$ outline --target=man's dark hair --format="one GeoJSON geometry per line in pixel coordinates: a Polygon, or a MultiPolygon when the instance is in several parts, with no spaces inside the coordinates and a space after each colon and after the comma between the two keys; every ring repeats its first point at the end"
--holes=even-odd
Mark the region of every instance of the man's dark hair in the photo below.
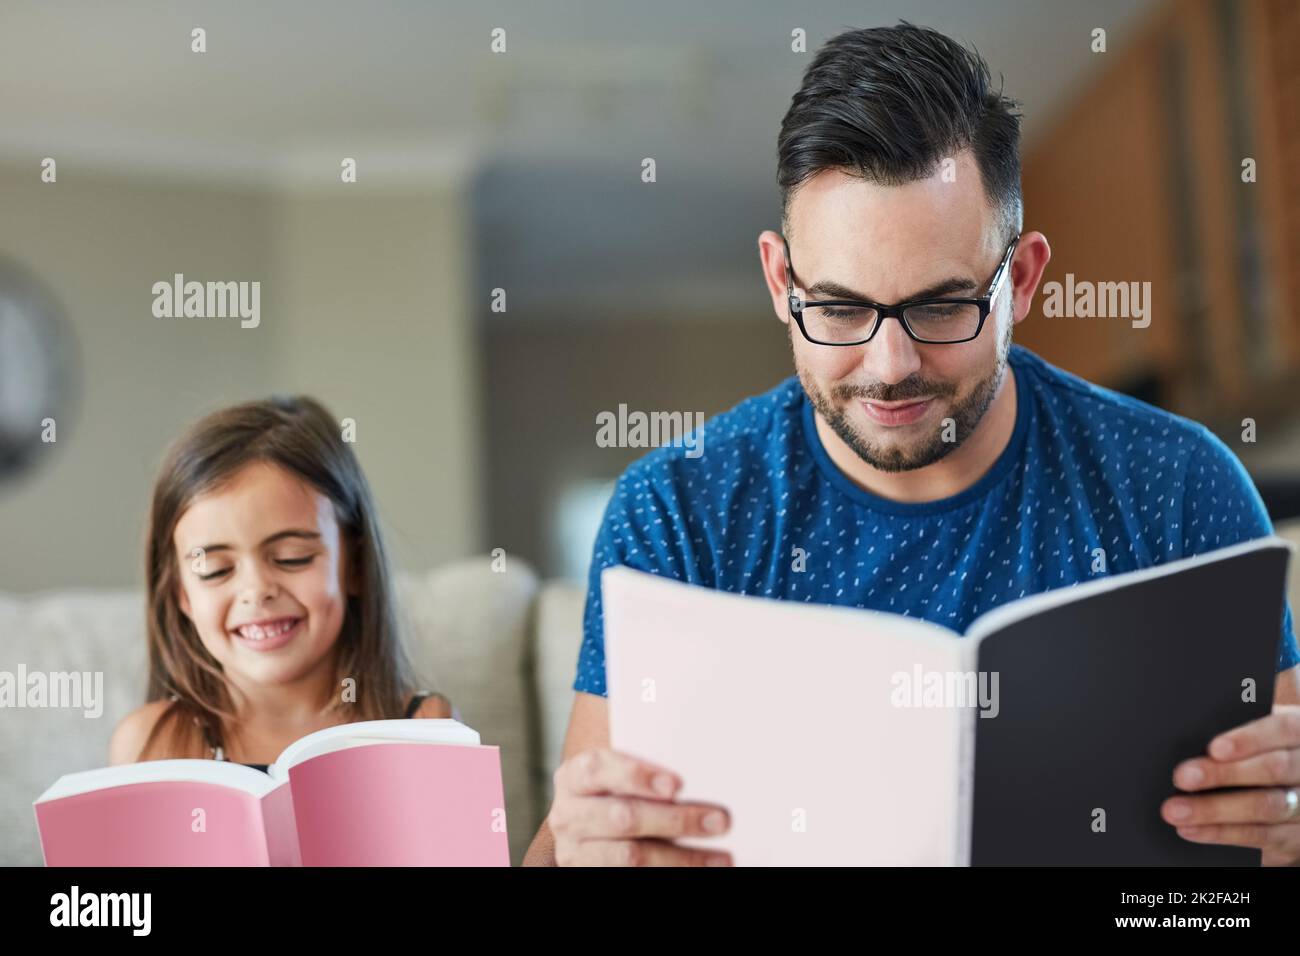
{"type": "Polygon", "coordinates": [[[830,39],[816,54],[784,118],[778,141],[778,181],[781,191],[782,223],[788,237],[788,205],[797,188],[825,169],[840,169],[880,185],[900,185],[932,176],[941,160],[969,147],[973,150],[988,201],[998,210],[1006,241],[1020,231],[1022,216],[1017,103],[993,89],[987,64],[978,53],[937,32],[902,21],[896,26],[847,31],[830,39]]]}

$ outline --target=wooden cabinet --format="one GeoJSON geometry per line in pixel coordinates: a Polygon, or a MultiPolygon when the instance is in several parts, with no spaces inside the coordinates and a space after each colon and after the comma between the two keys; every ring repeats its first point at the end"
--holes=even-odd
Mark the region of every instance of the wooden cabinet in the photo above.
{"type": "Polygon", "coordinates": [[[1293,0],[1177,0],[1161,6],[1135,34],[1110,37],[1093,79],[1024,150],[1025,229],[1043,231],[1054,251],[1042,281],[1151,282],[1152,321],[1142,329],[1121,318],[1044,317],[1041,292],[1028,320],[1016,328],[1016,339],[1053,362],[1100,384],[1128,391],[1175,411],[1225,428],[1245,416],[1275,421],[1300,407],[1300,4],[1293,0]],[[1243,181],[1246,160],[1253,161],[1253,181],[1243,181]]]}

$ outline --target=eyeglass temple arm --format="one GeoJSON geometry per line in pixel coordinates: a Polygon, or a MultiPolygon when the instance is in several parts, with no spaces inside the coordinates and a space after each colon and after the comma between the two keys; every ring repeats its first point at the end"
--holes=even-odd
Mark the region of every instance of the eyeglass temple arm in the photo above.
{"type": "Polygon", "coordinates": [[[1010,273],[1011,262],[1014,258],[1014,252],[1018,245],[1020,236],[1016,235],[1011,242],[1008,247],[989,293],[990,300],[997,295],[1004,280],[1010,273]]]}

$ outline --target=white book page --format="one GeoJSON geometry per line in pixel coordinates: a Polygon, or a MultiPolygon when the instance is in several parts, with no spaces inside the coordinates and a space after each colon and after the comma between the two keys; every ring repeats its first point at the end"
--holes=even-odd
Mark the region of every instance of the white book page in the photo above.
{"type": "Polygon", "coordinates": [[[114,766],[64,775],[42,794],[37,803],[113,787],[144,783],[178,781],[206,783],[241,790],[259,798],[279,786],[268,775],[252,768],[229,762],[199,759],[172,759],[139,762],[114,766]]]}
{"type": "Polygon", "coordinates": [[[963,708],[900,706],[902,688],[916,673],[949,672],[963,667],[963,639],[941,627],[913,618],[831,606],[736,596],[622,568],[604,571],[602,582],[612,747],[666,767],[683,777],[679,799],[721,804],[732,813],[732,831],[720,837],[680,841],[687,845],[727,849],[738,865],[951,865],[958,845],[958,770],[963,708]]]}
{"type": "Polygon", "coordinates": [[[270,776],[279,781],[288,779],[288,772],[291,767],[323,754],[353,747],[381,743],[428,743],[477,746],[481,742],[479,733],[453,718],[437,719],[398,719],[347,723],[324,729],[305,736],[287,747],[268,769],[270,776]]]}
{"type": "MultiPolygon", "coordinates": [[[[959,714],[960,723],[956,780],[957,793],[956,798],[957,811],[955,837],[951,865],[970,866],[973,823],[973,799],[974,795],[976,726],[980,718],[980,707],[969,707],[959,714]]],[[[978,654],[978,642],[969,638],[960,642],[963,672],[976,673],[978,654]]]]}

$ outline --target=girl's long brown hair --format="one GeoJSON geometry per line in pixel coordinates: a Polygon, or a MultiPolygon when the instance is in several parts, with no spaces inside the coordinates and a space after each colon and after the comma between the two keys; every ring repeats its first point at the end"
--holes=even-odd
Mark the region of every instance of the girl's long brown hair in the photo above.
{"type": "Polygon", "coordinates": [[[330,710],[343,722],[400,717],[416,681],[398,632],[388,564],[369,487],[354,453],[341,437],[338,423],[318,401],[301,395],[250,402],[220,410],[196,422],[169,450],[154,488],[146,546],[148,677],[147,701],[172,700],[152,729],[138,760],[159,756],[207,756],[207,741],[222,741],[223,720],[234,724],[234,708],[220,664],[206,650],[179,604],[180,571],[173,541],[176,524],[195,498],[219,488],[245,466],[257,462],[278,465],[330,498],[360,587],[360,596],[349,595],[335,654],[335,685],[340,691],[330,710]],[[344,701],[343,679],[355,679],[355,701],[344,701]]]}

